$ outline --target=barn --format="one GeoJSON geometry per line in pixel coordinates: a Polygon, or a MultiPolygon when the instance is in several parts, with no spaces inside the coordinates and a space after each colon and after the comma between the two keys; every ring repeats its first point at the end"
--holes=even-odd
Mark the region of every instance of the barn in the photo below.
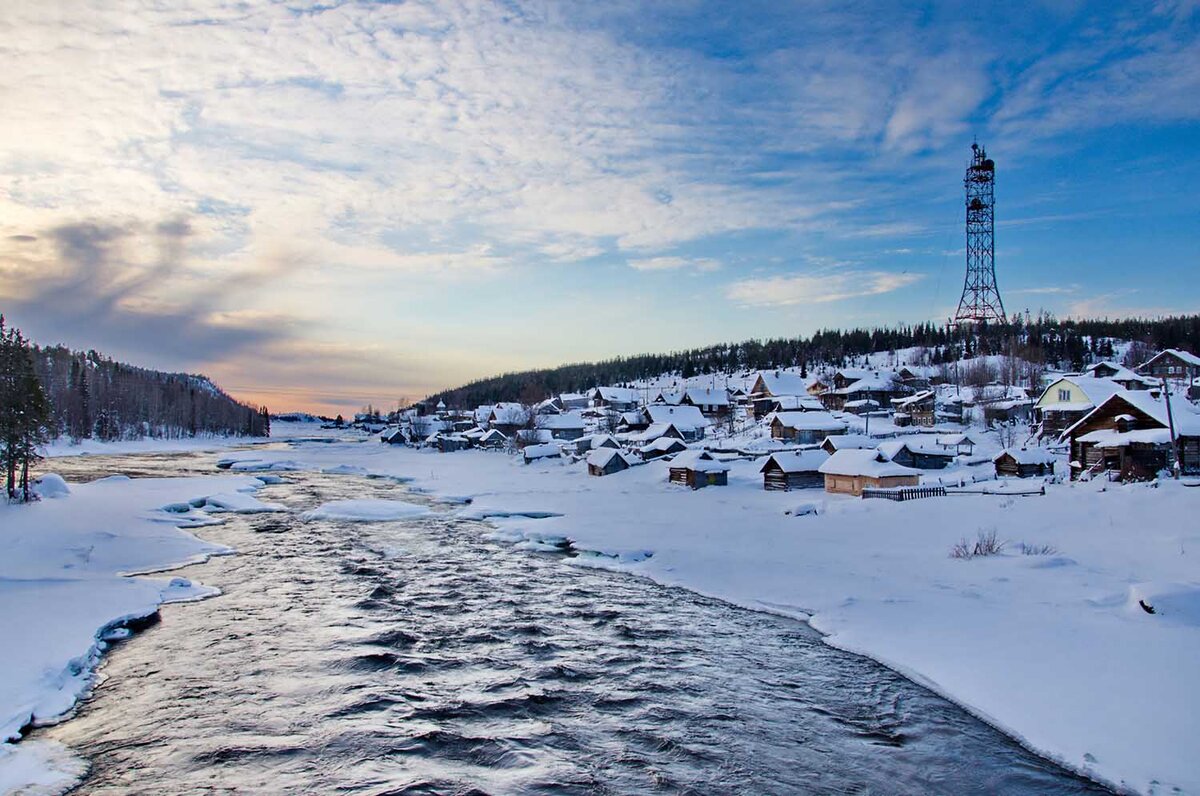
{"type": "Polygon", "coordinates": [[[820,466],[830,458],[830,454],[820,448],[802,451],[777,453],[770,456],[760,470],[764,480],[764,489],[768,491],[786,491],[805,488],[818,488],[824,486],[824,477],[819,470],[820,466]]]}

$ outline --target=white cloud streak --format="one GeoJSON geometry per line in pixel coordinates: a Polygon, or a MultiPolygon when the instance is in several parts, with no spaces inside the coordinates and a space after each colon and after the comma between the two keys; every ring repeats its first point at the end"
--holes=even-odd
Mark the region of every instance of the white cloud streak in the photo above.
{"type": "Polygon", "coordinates": [[[820,304],[889,293],[914,284],[923,278],[921,274],[857,270],[815,275],[780,276],[742,280],[727,286],[726,296],[735,303],[744,307],[781,307],[805,304],[820,304]]]}

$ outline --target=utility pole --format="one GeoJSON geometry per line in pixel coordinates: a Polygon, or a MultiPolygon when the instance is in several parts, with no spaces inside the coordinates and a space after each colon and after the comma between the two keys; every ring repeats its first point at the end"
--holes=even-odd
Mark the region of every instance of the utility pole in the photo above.
{"type": "Polygon", "coordinates": [[[1162,381],[1165,404],[1166,404],[1172,461],[1172,466],[1173,476],[1176,481],[1180,479],[1181,465],[1174,425],[1173,422],[1173,415],[1170,402],[1170,393],[1167,379],[1164,377],[1162,381]]]}

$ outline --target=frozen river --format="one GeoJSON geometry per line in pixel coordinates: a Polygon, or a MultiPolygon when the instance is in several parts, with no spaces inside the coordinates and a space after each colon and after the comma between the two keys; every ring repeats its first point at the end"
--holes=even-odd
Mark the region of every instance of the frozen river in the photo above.
{"type": "MultiPolygon", "coordinates": [[[[116,648],[103,663],[100,683],[73,720],[33,733],[65,743],[90,764],[77,793],[345,793],[378,794],[557,793],[1067,794],[1108,792],[1043,760],[952,704],[871,661],[827,647],[804,623],[745,610],[637,578],[572,566],[565,555],[523,553],[485,539],[486,525],[452,518],[451,508],[428,501],[387,480],[288,472],[288,483],[264,487],[258,497],[289,506],[293,513],[236,516],[199,534],[240,551],[182,572],[224,591],[218,599],[164,607],[161,622],[116,648]],[[325,502],[354,496],[430,502],[433,516],[397,522],[302,521],[297,514],[325,502]]],[[[58,459],[51,468],[76,481],[113,473],[172,475],[213,472],[214,456],[192,454],[58,459]]]]}

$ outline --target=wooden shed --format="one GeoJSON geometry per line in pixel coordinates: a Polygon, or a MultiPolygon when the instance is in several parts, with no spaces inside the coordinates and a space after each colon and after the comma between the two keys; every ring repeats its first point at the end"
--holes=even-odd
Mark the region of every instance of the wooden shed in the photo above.
{"type": "Polygon", "coordinates": [[[591,451],[586,458],[589,475],[598,476],[610,475],[628,469],[634,462],[625,452],[616,449],[603,447],[591,451]]]}
{"type": "Polygon", "coordinates": [[[641,453],[644,459],[648,459],[657,458],[666,455],[681,453],[687,450],[687,446],[680,439],[667,436],[663,436],[649,443],[641,448],[641,453]]]}
{"type": "Polygon", "coordinates": [[[830,454],[820,448],[796,452],[782,452],[771,455],[760,470],[764,480],[764,489],[768,491],[786,491],[805,488],[821,488],[824,484],[824,477],[819,470],[820,466],[830,458],[830,454]]]}
{"type": "Polygon", "coordinates": [[[1018,477],[1022,478],[1049,475],[1054,473],[1054,456],[1047,451],[1037,448],[1031,449],[1004,449],[993,458],[996,477],[1018,477]]]}
{"type": "Polygon", "coordinates": [[[878,448],[888,459],[902,466],[920,469],[943,469],[953,461],[955,452],[930,442],[915,440],[891,440],[880,444],[878,448]]]}
{"type": "Polygon", "coordinates": [[[915,486],[919,484],[920,471],[900,465],[892,461],[879,451],[864,449],[837,450],[818,470],[824,475],[826,492],[861,496],[863,488],[891,488],[903,486],[915,486]]]}
{"type": "Polygon", "coordinates": [[[844,433],[848,424],[825,411],[789,411],[776,413],[771,421],[770,428],[772,438],[804,444],[815,444],[828,436],[844,433]]]}
{"type": "Polygon", "coordinates": [[[669,463],[669,482],[685,485],[693,489],[697,489],[709,486],[727,486],[728,466],[718,461],[708,451],[686,451],[679,454],[669,463]]]}

